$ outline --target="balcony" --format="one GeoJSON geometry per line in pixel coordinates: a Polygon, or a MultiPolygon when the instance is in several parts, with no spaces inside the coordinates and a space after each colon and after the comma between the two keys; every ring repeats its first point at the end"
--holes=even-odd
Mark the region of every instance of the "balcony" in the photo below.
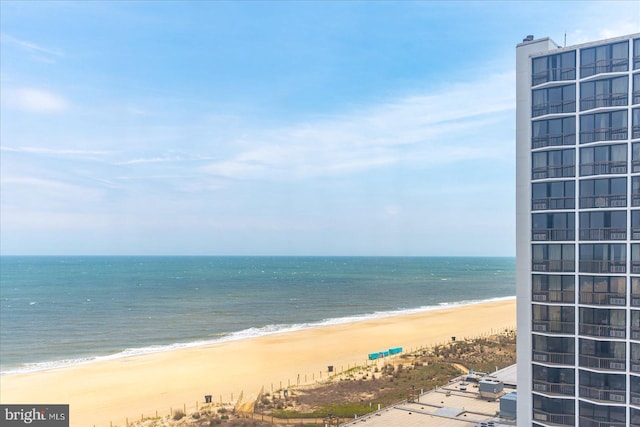
{"type": "Polygon", "coordinates": [[[640,307],[640,295],[638,294],[633,294],[632,292],[631,297],[631,306],[636,307],[640,307]]]}
{"type": "Polygon", "coordinates": [[[631,339],[636,340],[640,340],[640,327],[631,327],[630,330],[631,339]]]}
{"type": "MultiPolygon", "coordinates": [[[[550,197],[548,198],[544,198],[532,199],[532,210],[548,210],[571,209],[575,209],[575,197],[550,197]]],[[[640,194],[638,194],[638,200],[640,200],[640,194]]]]}
{"type": "Polygon", "coordinates": [[[629,393],[630,397],[630,403],[635,406],[639,406],[640,408],[640,393],[635,392],[631,392],[629,393]]]}
{"type": "Polygon", "coordinates": [[[560,426],[575,427],[575,415],[571,414],[552,413],[538,409],[533,409],[533,420],[545,423],[547,425],[556,426],[560,426]]]}
{"type": "Polygon", "coordinates": [[[610,128],[599,128],[587,131],[580,131],[580,143],[589,143],[599,141],[615,141],[626,140],[628,137],[628,127],[613,128],[609,127],[610,128]]]}
{"type": "Polygon", "coordinates": [[[533,391],[553,395],[575,396],[575,385],[566,383],[562,384],[554,383],[546,381],[533,379],[533,391]]]}
{"type": "Polygon", "coordinates": [[[532,264],[532,271],[553,272],[575,272],[575,260],[553,260],[537,259],[533,259],[532,264]]]}
{"type": "Polygon", "coordinates": [[[600,293],[584,292],[580,292],[579,296],[580,300],[580,304],[598,305],[613,306],[626,306],[626,295],[617,293],[600,293]]]}
{"type": "Polygon", "coordinates": [[[637,206],[640,206],[640,193],[632,193],[631,196],[632,201],[631,202],[633,207],[637,206]]]}
{"type": "Polygon", "coordinates": [[[585,355],[579,355],[579,363],[581,367],[593,368],[605,370],[626,371],[626,360],[623,358],[612,358],[600,357],[585,355]]]}
{"type": "Polygon", "coordinates": [[[550,146],[557,146],[576,145],[576,133],[569,133],[567,134],[552,134],[540,135],[532,138],[532,149],[542,148],[550,146]]]}
{"type": "Polygon", "coordinates": [[[626,273],[626,261],[622,260],[581,260],[579,263],[579,271],[586,273],[626,273]]]}
{"type": "Polygon", "coordinates": [[[580,175],[583,176],[597,175],[618,174],[622,174],[627,173],[627,161],[608,161],[604,162],[585,163],[580,165],[580,175]]]}
{"type": "Polygon", "coordinates": [[[640,374],[640,360],[631,360],[630,362],[630,366],[631,372],[638,374],[640,374]]]}
{"type": "Polygon", "coordinates": [[[627,207],[627,198],[626,194],[616,194],[608,195],[604,195],[586,196],[580,197],[580,208],[597,208],[620,207],[627,207]]]}
{"type": "Polygon", "coordinates": [[[629,59],[625,57],[623,58],[614,58],[598,60],[592,63],[584,64],[580,67],[580,74],[582,78],[597,74],[605,73],[618,72],[628,71],[629,59]]]}
{"type": "Polygon", "coordinates": [[[532,241],[560,241],[575,240],[575,229],[571,228],[562,229],[556,228],[543,228],[539,229],[532,229],[532,241]]]}
{"type": "Polygon", "coordinates": [[[632,138],[635,139],[640,138],[640,125],[634,125],[632,128],[632,138]]]}
{"type": "Polygon", "coordinates": [[[631,230],[631,240],[640,240],[640,227],[632,227],[631,230]]]}
{"type": "Polygon", "coordinates": [[[634,274],[639,274],[640,272],[640,261],[635,260],[631,260],[631,273],[634,274]]]}
{"type": "Polygon", "coordinates": [[[570,113],[576,111],[576,100],[575,99],[571,100],[563,100],[555,102],[537,104],[532,106],[532,117],[537,117],[542,115],[553,114],[570,113]]]}
{"type": "Polygon", "coordinates": [[[584,111],[597,108],[606,107],[624,106],[628,105],[628,95],[625,91],[624,93],[616,93],[600,94],[593,97],[588,97],[580,99],[580,105],[581,111],[584,111]]]}
{"type": "Polygon", "coordinates": [[[575,300],[575,295],[574,291],[557,291],[553,290],[544,292],[546,291],[535,292],[535,290],[532,294],[532,299],[534,302],[553,303],[573,303],[575,300]]]}
{"type": "Polygon", "coordinates": [[[538,320],[533,320],[532,327],[533,332],[539,332],[553,334],[575,334],[575,322],[548,321],[538,320]]]}
{"type": "Polygon", "coordinates": [[[575,177],[575,165],[563,165],[561,166],[548,166],[538,167],[532,168],[532,179],[534,180],[552,178],[575,177]]]}
{"type": "Polygon", "coordinates": [[[616,338],[626,338],[626,327],[623,325],[620,326],[616,325],[600,325],[580,323],[579,328],[579,333],[582,335],[597,337],[616,338]]]}
{"type": "Polygon", "coordinates": [[[533,350],[533,361],[543,363],[549,364],[566,365],[575,365],[575,355],[576,354],[572,353],[545,352],[541,351],[533,350]]]}
{"type": "MultiPolygon", "coordinates": [[[[590,387],[581,385],[579,388],[579,396],[585,398],[594,400],[599,402],[603,402],[618,403],[624,404],[626,400],[626,391],[624,390],[605,389],[601,387],[590,387]]],[[[580,425],[583,426],[582,422],[580,425]]]]}
{"type": "Polygon", "coordinates": [[[576,77],[576,67],[560,67],[556,68],[549,68],[543,71],[532,74],[532,86],[537,86],[537,85],[551,81],[555,81],[574,80],[576,77]]]}
{"type": "MultiPolygon", "coordinates": [[[[626,235],[627,235],[625,227],[607,227],[603,228],[592,228],[580,229],[579,234],[581,240],[593,240],[597,241],[608,240],[626,240],[626,235]]],[[[639,235],[640,238],[640,232],[639,235]]]]}
{"type": "Polygon", "coordinates": [[[582,427],[625,427],[628,425],[624,422],[614,421],[606,421],[584,416],[579,416],[579,426],[582,427]]]}

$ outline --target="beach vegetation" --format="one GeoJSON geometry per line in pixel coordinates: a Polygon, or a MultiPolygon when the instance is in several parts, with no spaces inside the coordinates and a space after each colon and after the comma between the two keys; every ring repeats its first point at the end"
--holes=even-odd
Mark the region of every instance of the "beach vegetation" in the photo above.
{"type": "Polygon", "coordinates": [[[185,412],[179,409],[176,409],[173,413],[173,417],[171,417],[175,420],[179,420],[181,419],[185,416],[185,412]]]}

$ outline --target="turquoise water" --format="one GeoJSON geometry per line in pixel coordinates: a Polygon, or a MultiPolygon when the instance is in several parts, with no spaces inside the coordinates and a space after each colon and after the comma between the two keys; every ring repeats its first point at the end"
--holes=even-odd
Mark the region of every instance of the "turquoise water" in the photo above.
{"type": "Polygon", "coordinates": [[[427,310],[446,305],[510,297],[515,295],[515,258],[387,257],[0,257],[0,370],[3,374],[48,368],[219,341],[416,311],[427,310]]]}

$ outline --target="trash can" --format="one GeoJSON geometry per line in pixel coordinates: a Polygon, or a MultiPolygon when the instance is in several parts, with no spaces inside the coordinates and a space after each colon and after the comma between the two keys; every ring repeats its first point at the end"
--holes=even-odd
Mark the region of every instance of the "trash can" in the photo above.
{"type": "Polygon", "coordinates": [[[205,395],[205,403],[211,403],[212,401],[212,395],[205,395]]]}
{"type": "Polygon", "coordinates": [[[333,372],[334,368],[333,365],[329,365],[328,368],[328,372],[331,372],[329,373],[333,372]]]}

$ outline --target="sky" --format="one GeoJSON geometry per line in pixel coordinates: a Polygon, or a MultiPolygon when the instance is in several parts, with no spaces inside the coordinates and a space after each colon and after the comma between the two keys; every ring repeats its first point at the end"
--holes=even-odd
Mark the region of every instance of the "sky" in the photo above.
{"type": "Polygon", "coordinates": [[[0,9],[0,255],[194,255],[515,256],[515,46],[530,34],[571,45],[640,31],[640,2],[531,2],[239,1],[29,2],[1,0],[0,9]]]}

